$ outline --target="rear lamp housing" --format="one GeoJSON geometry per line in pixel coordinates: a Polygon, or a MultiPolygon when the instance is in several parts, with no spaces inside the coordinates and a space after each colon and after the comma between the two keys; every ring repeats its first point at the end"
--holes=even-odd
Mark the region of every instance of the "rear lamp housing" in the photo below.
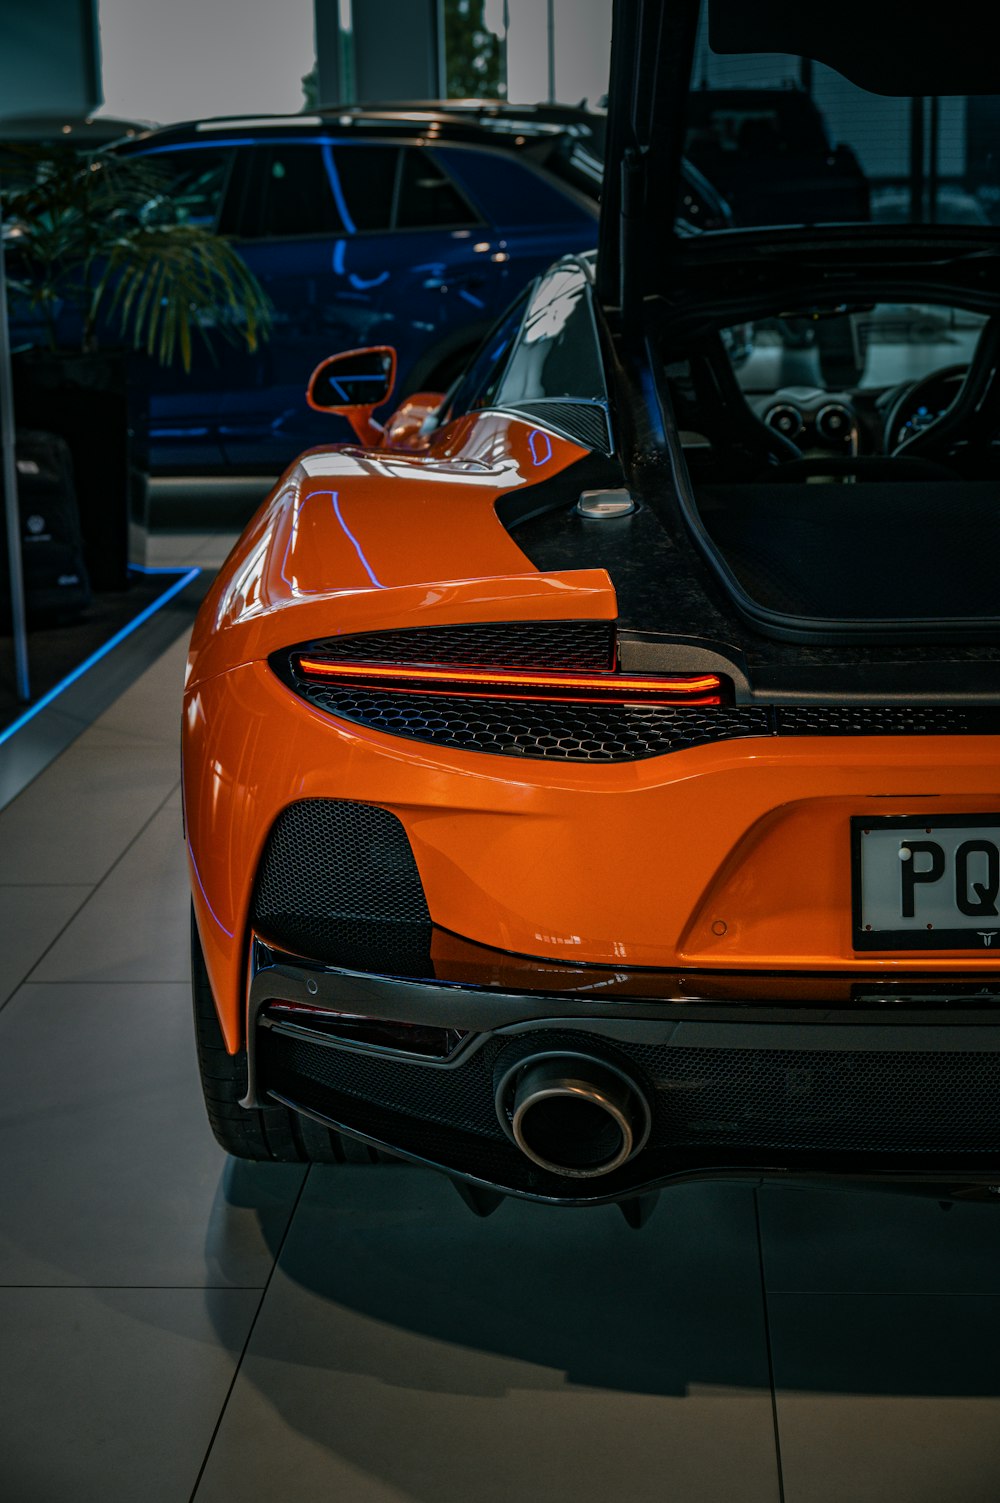
{"type": "Polygon", "coordinates": [[[450,665],[369,663],[337,660],[334,656],[304,651],[292,653],[291,668],[297,680],[393,693],[544,702],[717,706],[726,702],[726,680],[714,673],[655,675],[625,674],[617,670],[566,673],[506,668],[450,665]]]}

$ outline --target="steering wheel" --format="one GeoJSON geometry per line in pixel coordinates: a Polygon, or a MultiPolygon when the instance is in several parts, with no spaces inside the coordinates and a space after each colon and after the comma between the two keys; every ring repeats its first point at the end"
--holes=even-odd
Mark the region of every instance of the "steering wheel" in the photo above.
{"type": "Polygon", "coordinates": [[[910,446],[912,440],[932,428],[954,403],[968,370],[967,364],[957,364],[941,368],[915,381],[910,381],[898,388],[889,406],[883,429],[883,449],[886,454],[894,455],[904,450],[909,455],[915,451],[910,446]]]}
{"type": "Polygon", "coordinates": [[[888,448],[892,455],[944,460],[958,444],[970,445],[992,439],[997,423],[994,403],[987,399],[1000,371],[1000,317],[993,315],[983,326],[968,368],[948,367],[919,381],[903,397],[911,412],[921,405],[928,406],[929,414],[940,413],[899,443],[899,424],[891,428],[892,412],[887,427],[888,448]],[[960,377],[953,399],[941,409],[933,406],[935,387],[940,401],[941,383],[946,377],[953,382],[960,377]],[[932,401],[923,401],[922,390],[928,391],[932,401]]]}

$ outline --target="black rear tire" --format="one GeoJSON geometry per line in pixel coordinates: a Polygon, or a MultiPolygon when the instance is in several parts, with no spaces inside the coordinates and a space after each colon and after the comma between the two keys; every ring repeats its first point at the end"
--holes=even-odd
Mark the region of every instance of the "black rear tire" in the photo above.
{"type": "Polygon", "coordinates": [[[275,1162],[361,1163],[398,1162],[370,1147],[279,1105],[249,1110],[239,1104],[247,1090],[247,1055],[245,1049],[232,1056],[225,1046],[193,911],[191,917],[191,971],[196,1044],[203,1093],[209,1121],[216,1140],[225,1151],[236,1157],[258,1161],[275,1162]]]}

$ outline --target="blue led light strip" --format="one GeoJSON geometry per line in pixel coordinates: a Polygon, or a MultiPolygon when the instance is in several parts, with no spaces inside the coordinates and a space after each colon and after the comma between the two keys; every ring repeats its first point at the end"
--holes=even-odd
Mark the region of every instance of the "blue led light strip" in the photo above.
{"type": "MultiPolygon", "coordinates": [[[[136,630],[201,574],[200,567],[191,567],[180,578],[51,689],[14,721],[0,732],[0,746],[10,739],[99,661],[108,655],[136,630]]],[[[178,573],[176,569],[154,569],[137,566],[129,566],[137,572],[145,574],[178,573]]]]}
{"type": "Polygon", "coordinates": [[[128,572],[147,576],[168,575],[178,575],[185,572],[185,566],[181,565],[155,566],[150,566],[129,562],[127,566],[128,572]]]}

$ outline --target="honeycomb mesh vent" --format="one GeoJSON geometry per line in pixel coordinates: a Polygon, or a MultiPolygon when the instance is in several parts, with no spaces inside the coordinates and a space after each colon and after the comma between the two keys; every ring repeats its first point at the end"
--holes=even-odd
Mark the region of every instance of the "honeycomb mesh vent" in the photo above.
{"type": "Polygon", "coordinates": [[[607,762],[636,760],[720,740],[771,734],[767,710],[750,707],[702,709],[688,706],[608,705],[492,700],[400,694],[341,686],[301,683],[297,692],[321,710],[390,733],[466,750],[580,762],[607,762]]]}
{"type": "Polygon", "coordinates": [[[263,1030],[258,1042],[258,1065],[263,1081],[278,1067],[288,1076],[310,1080],[330,1090],[400,1111],[424,1120],[502,1140],[503,1133],[494,1109],[491,1084],[493,1061],[502,1046],[502,1039],[489,1040],[460,1068],[429,1067],[356,1051],[319,1046],[299,1039],[284,1038],[270,1030],[263,1030]]]}
{"type": "Polygon", "coordinates": [[[661,1108],[657,1137],[659,1141],[699,1145],[752,1147],[797,1152],[874,1152],[898,1154],[997,1152],[1000,1147],[1000,1056],[995,1052],[854,1051],[702,1049],[649,1050],[655,1057],[644,1062],[658,1074],[657,1087],[661,1108]]]}
{"type": "Polygon", "coordinates": [[[578,704],[417,695],[299,680],[296,692],[321,711],[385,732],[458,749],[532,758],[584,762],[611,762],[643,759],[714,742],[765,736],[983,735],[1000,733],[1000,713],[991,709],[963,709],[952,707],[832,707],[773,709],[761,706],[717,707],[578,704]]]}
{"type": "Polygon", "coordinates": [[[326,654],[343,662],[402,664],[427,664],[574,671],[607,671],[614,663],[614,625],[609,622],[583,621],[544,621],[538,622],[486,623],[366,633],[326,639],[300,645],[294,651],[326,654]]]}
{"type": "Polygon", "coordinates": [[[957,706],[862,705],[858,706],[802,706],[782,707],[775,710],[778,733],[789,735],[873,735],[996,734],[1000,731],[1000,709],[982,706],[965,707],[957,706]]]}
{"type": "Polygon", "coordinates": [[[330,963],[423,973],[430,936],[430,917],[419,874],[403,825],[393,813],[373,805],[317,798],[290,805],[274,823],[260,867],[254,896],[253,923],[260,936],[284,949],[330,963]]]}
{"type": "Polygon", "coordinates": [[[536,621],[461,625],[354,634],[303,643],[272,657],[272,667],[299,695],[324,712],[386,732],[457,749],[562,761],[607,762],[642,759],[713,742],[760,736],[1000,735],[1000,709],[992,706],[932,705],[863,705],[721,706],[555,703],[401,693],[397,690],[317,682],[296,674],[295,655],[315,653],[346,663],[601,672],[615,667],[615,624],[589,621],[536,621]]]}
{"type": "Polygon", "coordinates": [[[746,1049],[643,1045],[594,1037],[583,1031],[521,1034],[515,1043],[495,1034],[448,1069],[394,1061],[273,1037],[260,1041],[263,1072],[282,1067],[289,1075],[427,1121],[488,1137],[499,1137],[494,1101],[495,1073],[533,1052],[569,1045],[624,1066],[651,1095],[653,1118],[650,1149],[723,1155],[757,1151],[776,1152],[793,1160],[799,1155],[968,1156],[1000,1153],[1000,1053],[993,1051],[746,1049]]]}

